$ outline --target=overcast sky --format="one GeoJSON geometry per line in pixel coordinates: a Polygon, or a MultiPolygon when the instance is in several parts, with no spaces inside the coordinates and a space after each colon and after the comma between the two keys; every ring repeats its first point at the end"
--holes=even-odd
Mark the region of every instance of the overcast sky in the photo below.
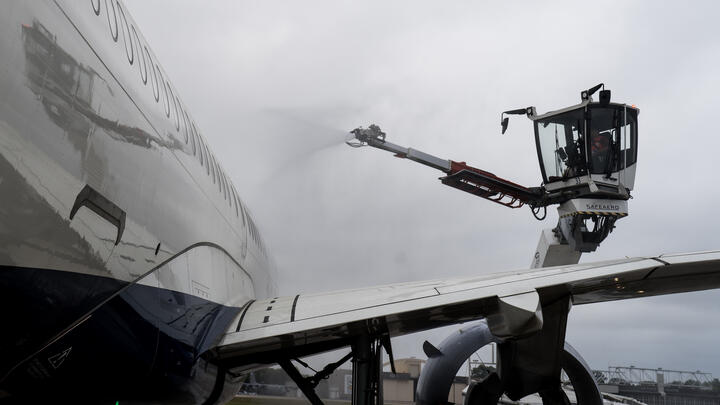
{"type": "MultiPolygon", "coordinates": [[[[131,12],[225,169],[250,207],[278,263],[282,295],[414,280],[467,276],[528,267],[542,228],[555,227],[558,215],[553,209],[543,223],[534,220],[528,209],[511,210],[444,186],[437,179],[442,173],[370,148],[355,150],[343,145],[344,132],[360,125],[380,124],[392,142],[468,163],[530,187],[540,185],[540,175],[530,122],[522,117],[512,121],[506,135],[500,136],[499,112],[534,104],[540,113],[578,103],[580,91],[603,81],[612,92],[613,101],[635,104],[641,109],[638,174],[629,213],[596,253],[584,255],[583,262],[627,256],[719,249],[717,204],[720,143],[716,108],[720,107],[720,29],[717,2],[554,2],[422,2],[274,1],[152,2],[127,0],[131,12]]],[[[571,311],[567,338],[596,369],[614,365],[709,371],[720,377],[720,291],[705,292],[576,307],[571,311]]],[[[396,339],[396,356],[422,355],[420,344],[426,338],[439,344],[448,330],[396,339]]]]}

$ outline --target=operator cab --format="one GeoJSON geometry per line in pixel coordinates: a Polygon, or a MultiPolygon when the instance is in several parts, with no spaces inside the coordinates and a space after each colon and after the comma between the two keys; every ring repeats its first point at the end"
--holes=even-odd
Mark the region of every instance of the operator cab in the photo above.
{"type": "Polygon", "coordinates": [[[606,105],[590,102],[563,110],[530,117],[534,122],[535,137],[538,155],[545,188],[550,193],[570,189],[594,189],[593,183],[599,190],[592,193],[596,196],[605,195],[610,198],[628,199],[629,191],[633,190],[637,155],[637,109],[627,105],[611,103],[606,105]]]}
{"type": "Polygon", "coordinates": [[[601,84],[581,93],[582,103],[564,109],[537,115],[534,107],[507,111],[500,117],[504,133],[508,122],[507,114],[526,114],[533,122],[538,157],[543,180],[542,187],[545,193],[544,204],[562,203],[574,198],[587,197],[605,199],[628,200],[634,185],[637,156],[637,118],[639,111],[635,106],[610,102],[610,92],[601,84]],[[592,95],[602,87],[599,102],[593,102],[592,95]]]}
{"type": "Polygon", "coordinates": [[[536,145],[543,182],[540,188],[541,197],[531,203],[536,208],[558,203],[559,222],[556,230],[561,244],[567,243],[572,254],[593,251],[613,229],[616,220],[628,215],[627,201],[634,186],[637,157],[638,129],[637,122],[639,110],[634,106],[610,102],[611,95],[609,90],[605,90],[603,83],[581,92],[581,103],[564,109],[537,115],[534,107],[506,111],[501,114],[501,123],[503,134],[507,128],[508,119],[505,115],[519,114],[526,115],[533,121],[536,145]],[[599,102],[594,102],[591,96],[601,88],[599,102]]]}

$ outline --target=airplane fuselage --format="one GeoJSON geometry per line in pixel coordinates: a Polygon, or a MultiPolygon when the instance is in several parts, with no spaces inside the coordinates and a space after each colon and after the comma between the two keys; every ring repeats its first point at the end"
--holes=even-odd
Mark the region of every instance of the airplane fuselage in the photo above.
{"type": "Polygon", "coordinates": [[[193,404],[216,398],[233,387],[220,384],[215,368],[200,356],[220,338],[248,301],[275,296],[274,266],[251,217],[144,38],[123,5],[115,1],[95,0],[84,2],[61,1],[15,2],[4,4],[0,19],[0,305],[5,326],[0,338],[0,400],[48,393],[117,400],[154,397],[193,404]]]}

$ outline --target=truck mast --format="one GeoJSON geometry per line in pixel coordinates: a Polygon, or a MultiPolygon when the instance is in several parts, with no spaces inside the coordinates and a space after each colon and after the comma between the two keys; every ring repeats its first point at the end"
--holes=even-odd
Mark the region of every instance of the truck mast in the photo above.
{"type": "Polygon", "coordinates": [[[602,83],[581,92],[581,102],[576,105],[539,115],[534,106],[501,112],[502,134],[507,130],[510,115],[526,115],[533,123],[535,140],[542,181],[539,187],[525,187],[462,162],[440,158],[415,149],[401,146],[387,141],[385,133],[375,124],[366,128],[360,127],[350,131],[346,143],[354,148],[369,146],[393,153],[396,157],[408,159],[444,172],[440,180],[444,184],[510,208],[529,206],[536,219],[545,220],[548,206],[558,205],[559,220],[555,227],[543,230],[530,267],[535,268],[578,263],[582,252],[593,252],[612,231],[617,220],[628,215],[628,204],[634,184],[637,158],[637,118],[639,111],[635,106],[610,102],[611,94],[602,83]],[[598,103],[591,97],[601,88],[598,103]]]}

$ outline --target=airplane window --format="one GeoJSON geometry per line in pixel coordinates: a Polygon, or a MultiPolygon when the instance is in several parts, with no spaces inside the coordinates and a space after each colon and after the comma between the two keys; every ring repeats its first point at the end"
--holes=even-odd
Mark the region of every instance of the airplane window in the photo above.
{"type": "Polygon", "coordinates": [[[222,193],[223,193],[224,189],[224,185],[222,177],[222,173],[219,165],[218,165],[216,159],[215,162],[217,169],[218,182],[219,188],[219,192],[222,193]]]}
{"type": "Polygon", "coordinates": [[[228,198],[228,190],[227,179],[225,174],[223,171],[222,175],[224,191],[224,196],[226,200],[230,200],[228,198]]]}
{"type": "Polygon", "coordinates": [[[228,196],[228,185],[226,176],[224,172],[223,173],[221,168],[222,175],[224,198],[229,201],[228,196]]]}
{"type": "Polygon", "coordinates": [[[219,165],[217,166],[218,172],[218,179],[220,192],[224,194],[225,187],[224,184],[224,180],[222,170],[219,165]]]}
{"type": "Polygon", "coordinates": [[[221,182],[219,176],[219,172],[217,167],[217,163],[213,155],[209,152],[214,171],[214,182],[216,179],[216,185],[217,183],[219,192],[223,191],[222,190],[221,182]]]}
{"type": "Polygon", "coordinates": [[[145,56],[141,49],[141,43],[138,35],[134,26],[131,25],[131,30],[139,49],[138,56],[138,65],[142,81],[145,86],[147,83],[147,63],[145,59],[145,56]]]}
{"type": "Polygon", "coordinates": [[[227,178],[224,172],[223,173],[223,177],[225,185],[226,202],[227,200],[230,207],[232,207],[232,201],[231,203],[232,197],[231,192],[229,187],[229,183],[227,180],[227,178]]]}
{"type": "Polygon", "coordinates": [[[180,115],[179,111],[181,107],[180,106],[180,102],[176,95],[174,98],[175,114],[175,121],[176,131],[179,132],[180,130],[180,115]]]}
{"type": "Polygon", "coordinates": [[[150,78],[152,83],[153,95],[157,103],[159,100],[159,89],[157,83],[157,77],[153,61],[146,46],[144,48],[145,54],[147,57],[147,61],[149,68],[150,66],[149,72],[151,72],[150,78]]]}
{"type": "Polygon", "coordinates": [[[201,165],[203,166],[207,166],[208,161],[207,163],[206,155],[204,150],[202,141],[200,136],[198,135],[196,139],[197,141],[197,145],[198,153],[197,155],[201,165]]]}
{"type": "Polygon", "coordinates": [[[211,175],[211,162],[206,144],[204,143],[204,139],[200,138],[202,147],[203,155],[205,159],[206,174],[209,176],[211,175]]]}
{"type": "Polygon", "coordinates": [[[168,96],[167,91],[167,87],[165,86],[165,82],[164,77],[160,68],[157,64],[156,67],[157,73],[159,76],[159,83],[158,83],[161,87],[163,91],[163,92],[160,94],[164,96],[165,104],[164,102],[165,107],[165,111],[166,117],[170,118],[170,108],[168,96]]]}
{"type": "Polygon", "coordinates": [[[125,47],[126,53],[127,58],[130,65],[133,65],[135,57],[134,54],[134,48],[132,38],[127,19],[123,10],[120,4],[116,2],[117,10],[120,17],[121,22],[121,26],[123,30],[123,39],[125,47]]]}
{"type": "Polygon", "coordinates": [[[224,192],[224,185],[223,183],[221,170],[219,165],[213,155],[213,159],[215,159],[215,163],[217,170],[217,176],[218,180],[219,192],[222,193],[224,192]]]}
{"type": "Polygon", "coordinates": [[[198,155],[201,165],[207,165],[208,161],[207,162],[207,157],[204,149],[204,145],[202,139],[199,135],[197,135],[198,151],[198,155]]]}
{"type": "Polygon", "coordinates": [[[232,202],[233,198],[232,197],[232,185],[230,181],[227,176],[226,174],[225,177],[226,187],[227,191],[229,204],[232,208],[232,202]]]}
{"type": "Polygon", "coordinates": [[[194,122],[191,122],[191,142],[193,155],[196,155],[196,145],[197,131],[194,122]]]}
{"type": "Polygon", "coordinates": [[[106,9],[108,10],[107,17],[110,31],[112,38],[116,43],[118,39],[118,29],[117,16],[114,1],[110,1],[110,5],[112,6],[112,13],[113,15],[111,20],[110,12],[111,8],[108,5],[108,1],[106,0],[106,9]]]}
{"type": "MultiPolygon", "coordinates": [[[[176,124],[175,122],[176,131],[179,131],[179,120],[177,110],[177,105],[176,98],[173,92],[171,84],[168,82],[166,82],[167,87],[169,94],[169,102],[171,102],[170,109],[171,113],[174,107],[175,114],[176,124]]],[[[168,118],[170,118],[170,115],[168,115],[168,118]]]]}
{"type": "Polygon", "coordinates": [[[206,169],[207,175],[209,175],[209,163],[210,163],[207,157],[207,153],[205,149],[203,140],[202,140],[201,136],[197,135],[198,149],[198,155],[201,161],[201,165],[203,165],[206,169]]]}
{"type": "Polygon", "coordinates": [[[257,234],[254,222],[253,221],[251,218],[248,218],[251,232],[253,240],[257,245],[257,234]]]}
{"type": "Polygon", "coordinates": [[[212,160],[212,155],[208,149],[208,152],[209,166],[211,166],[211,171],[214,185],[216,182],[216,173],[213,158],[212,160]]]}
{"type": "Polygon", "coordinates": [[[177,95],[175,97],[175,102],[176,124],[176,128],[177,132],[180,132],[182,125],[182,105],[177,95]]]}
{"type": "Polygon", "coordinates": [[[212,157],[212,161],[215,172],[215,174],[217,182],[219,192],[223,191],[222,190],[222,186],[219,172],[216,159],[215,158],[213,154],[212,157]]]}
{"type": "Polygon", "coordinates": [[[240,211],[241,207],[240,206],[239,197],[238,199],[237,193],[234,188],[234,186],[232,186],[232,189],[235,202],[236,216],[239,217],[243,214],[240,211]]]}
{"type": "Polygon", "coordinates": [[[231,206],[235,205],[236,217],[240,215],[239,214],[237,202],[237,197],[234,190],[234,187],[231,183],[230,187],[231,195],[230,201],[231,200],[230,204],[231,206]]]}
{"type": "Polygon", "coordinates": [[[183,110],[181,106],[181,113],[180,115],[182,119],[183,129],[184,140],[187,145],[188,141],[188,124],[187,115],[184,109],[183,110]]]}
{"type": "Polygon", "coordinates": [[[245,213],[244,208],[240,199],[239,196],[238,197],[236,192],[237,200],[237,205],[240,209],[240,211],[239,215],[242,220],[242,222],[243,228],[247,227],[247,225],[245,217],[245,213]]]}

